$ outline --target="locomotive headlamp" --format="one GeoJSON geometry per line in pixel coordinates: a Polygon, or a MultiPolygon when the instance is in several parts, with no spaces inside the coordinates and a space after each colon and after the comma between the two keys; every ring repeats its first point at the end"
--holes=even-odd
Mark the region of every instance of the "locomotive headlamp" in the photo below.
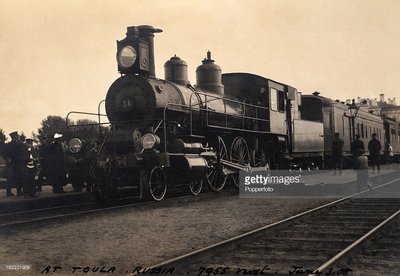
{"type": "Polygon", "coordinates": [[[76,153],[80,152],[80,151],[82,148],[82,141],[80,139],[76,138],[72,138],[69,142],[68,147],[71,153],[76,153]]]}
{"type": "Polygon", "coordinates": [[[142,138],[141,142],[144,149],[149,150],[147,149],[152,149],[156,146],[160,144],[160,138],[156,135],[150,133],[146,133],[142,138]]]}
{"type": "Polygon", "coordinates": [[[131,46],[124,46],[117,54],[117,61],[120,66],[126,68],[128,68],[134,65],[135,62],[137,57],[137,53],[135,49],[131,46]]]}

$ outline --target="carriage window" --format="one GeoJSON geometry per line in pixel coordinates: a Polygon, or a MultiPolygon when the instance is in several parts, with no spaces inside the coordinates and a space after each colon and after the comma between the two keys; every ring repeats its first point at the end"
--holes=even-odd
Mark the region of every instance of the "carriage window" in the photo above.
{"type": "Polygon", "coordinates": [[[276,111],[278,108],[278,101],[277,103],[278,97],[278,91],[276,89],[272,88],[271,89],[270,96],[271,110],[272,110],[276,111]]]}
{"type": "Polygon", "coordinates": [[[283,91],[279,91],[278,94],[278,110],[280,111],[284,111],[285,109],[285,93],[283,91]]]}
{"type": "Polygon", "coordinates": [[[361,137],[364,138],[364,126],[365,125],[361,124],[361,137]]]}
{"type": "Polygon", "coordinates": [[[346,118],[342,117],[342,133],[345,133],[345,120],[344,119],[346,118]]]}

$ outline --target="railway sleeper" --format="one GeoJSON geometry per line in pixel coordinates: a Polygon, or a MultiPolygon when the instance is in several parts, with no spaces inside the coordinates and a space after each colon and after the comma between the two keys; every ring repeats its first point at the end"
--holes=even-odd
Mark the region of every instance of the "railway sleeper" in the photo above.
{"type": "MultiPolygon", "coordinates": [[[[373,214],[371,215],[379,214],[377,215],[381,214],[383,215],[390,214],[390,215],[397,211],[396,208],[393,208],[388,210],[372,209],[364,209],[362,212],[362,214],[373,214]]],[[[353,209],[344,209],[331,211],[331,213],[344,214],[357,213],[359,210],[355,208],[353,209]]]]}
{"type": "Polygon", "coordinates": [[[363,254],[363,256],[367,257],[378,258],[382,258],[384,259],[389,258],[393,258],[391,257],[398,259],[400,258],[400,249],[395,248],[375,249],[369,249],[367,248],[363,254]]]}
{"type": "Polygon", "coordinates": [[[278,267],[291,269],[291,266],[303,266],[307,265],[307,267],[316,268],[327,259],[326,257],[317,255],[310,256],[298,255],[294,256],[288,255],[279,256],[275,255],[269,256],[245,255],[238,252],[233,252],[234,256],[228,253],[221,256],[215,256],[202,262],[200,261],[195,263],[206,263],[210,267],[215,267],[215,264],[223,263],[226,267],[241,267],[247,264],[251,264],[251,268],[257,265],[270,264],[278,267]]]}
{"type": "MultiPolygon", "coordinates": [[[[356,232],[365,233],[369,231],[372,227],[369,225],[363,225],[361,226],[349,226],[345,228],[347,232],[348,231],[352,231],[356,232]]],[[[296,225],[294,226],[293,227],[293,231],[300,232],[304,232],[308,230],[309,230],[309,226],[305,225],[296,225]]],[[[326,231],[326,226],[322,225],[321,226],[313,225],[313,231],[316,231],[321,232],[326,231]]]]}
{"type": "Polygon", "coordinates": [[[313,242],[309,243],[305,242],[292,242],[284,241],[286,242],[281,241],[274,243],[270,242],[266,242],[255,244],[254,243],[246,245],[242,245],[241,248],[243,247],[246,250],[251,250],[255,248],[259,248],[261,250],[265,250],[265,253],[269,253],[274,251],[279,250],[287,252],[290,252],[296,249],[301,250],[327,250],[336,252],[338,249],[335,243],[329,243],[327,244],[319,240],[319,242],[313,242]]]}
{"type": "Polygon", "coordinates": [[[309,221],[302,223],[304,224],[299,224],[296,226],[303,227],[332,227],[337,225],[339,227],[373,227],[379,224],[381,221],[358,221],[356,225],[353,221],[329,221],[317,220],[315,221],[309,221]]]}
{"type": "Polygon", "coordinates": [[[286,255],[291,254],[298,254],[302,255],[306,253],[304,252],[311,253],[312,255],[316,254],[319,256],[324,256],[328,257],[332,256],[336,254],[341,250],[336,247],[328,247],[324,244],[321,244],[321,246],[309,246],[305,244],[302,244],[297,247],[290,246],[286,245],[278,244],[272,247],[260,246],[255,247],[251,245],[244,247],[240,247],[240,252],[245,251],[251,251],[255,255],[259,256],[261,255],[263,256],[272,254],[278,256],[286,255]]]}
{"type": "Polygon", "coordinates": [[[384,220],[384,218],[380,217],[368,217],[348,216],[344,217],[334,216],[328,216],[330,217],[325,217],[323,221],[321,218],[312,218],[306,221],[311,226],[315,223],[322,223],[320,222],[327,223],[349,223],[353,225],[355,224],[359,224],[371,222],[380,222],[384,220]]]}
{"type": "MultiPolygon", "coordinates": [[[[316,231],[311,232],[307,231],[300,231],[296,232],[296,235],[300,234],[304,236],[320,237],[322,238],[326,237],[333,238],[337,237],[339,238],[343,236],[344,237],[357,238],[365,234],[366,234],[367,231],[348,231],[346,228],[345,231],[341,231],[344,229],[330,229],[327,231],[320,231],[322,232],[316,231]]],[[[292,236],[294,232],[288,231],[283,231],[279,233],[277,233],[273,236],[283,238],[292,236]]]]}
{"type": "Polygon", "coordinates": [[[398,259],[392,260],[385,259],[367,258],[363,256],[359,258],[357,257],[352,259],[348,261],[348,264],[360,267],[372,267],[377,266],[390,268],[388,267],[400,267],[400,265],[398,259]]]}
{"type": "Polygon", "coordinates": [[[357,212],[355,211],[350,211],[344,210],[346,211],[339,211],[327,212],[327,213],[323,215],[328,216],[340,216],[344,217],[353,216],[351,217],[358,216],[367,216],[380,217],[384,217],[392,215],[397,210],[393,211],[386,211],[381,210],[376,212],[364,211],[365,210],[357,212]]]}

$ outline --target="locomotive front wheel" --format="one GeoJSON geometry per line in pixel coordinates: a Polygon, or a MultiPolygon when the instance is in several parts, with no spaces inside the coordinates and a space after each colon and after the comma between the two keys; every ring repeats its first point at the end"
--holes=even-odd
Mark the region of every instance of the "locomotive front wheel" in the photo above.
{"type": "Polygon", "coordinates": [[[201,191],[203,186],[203,179],[202,179],[195,181],[191,183],[190,184],[189,186],[190,190],[193,195],[197,195],[200,194],[201,191]]]}
{"type": "Polygon", "coordinates": [[[159,201],[163,199],[166,193],[167,189],[167,185],[166,176],[163,169],[160,167],[154,167],[151,172],[150,174],[149,183],[149,189],[151,197],[156,201],[159,201]]]}
{"type": "MultiPolygon", "coordinates": [[[[230,152],[231,161],[240,165],[244,166],[248,166],[250,163],[250,154],[247,143],[246,142],[241,136],[235,138],[232,144],[230,152]]],[[[230,176],[230,178],[233,184],[237,187],[239,187],[239,173],[235,173],[230,176]]]]}
{"type": "Polygon", "coordinates": [[[223,164],[222,166],[221,160],[228,160],[228,152],[225,143],[222,138],[218,135],[218,141],[215,149],[216,151],[217,159],[212,162],[211,161],[210,168],[206,175],[208,185],[213,191],[217,192],[223,189],[225,185],[227,177],[224,173],[223,168],[223,164]]]}

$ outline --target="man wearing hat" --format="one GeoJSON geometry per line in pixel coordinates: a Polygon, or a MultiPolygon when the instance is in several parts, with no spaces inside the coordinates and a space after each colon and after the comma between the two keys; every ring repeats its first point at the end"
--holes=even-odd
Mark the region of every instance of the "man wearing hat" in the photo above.
{"type": "Polygon", "coordinates": [[[59,133],[55,133],[53,137],[53,142],[50,146],[48,150],[48,170],[49,184],[53,185],[53,193],[64,193],[63,189],[63,185],[65,181],[64,154],[62,144],[62,139],[63,135],[59,133]]]}
{"type": "Polygon", "coordinates": [[[21,172],[21,180],[23,187],[24,197],[27,198],[36,197],[35,180],[36,170],[33,145],[33,138],[27,137],[21,151],[21,158],[20,162],[21,166],[20,170],[21,172]]]}
{"type": "Polygon", "coordinates": [[[38,192],[42,191],[42,187],[44,183],[44,179],[46,178],[48,182],[49,152],[49,150],[52,144],[53,136],[45,136],[43,141],[40,146],[39,150],[40,170],[39,175],[38,173],[37,190],[38,192]]]}
{"type": "Polygon", "coordinates": [[[371,164],[373,172],[373,174],[375,170],[375,166],[377,166],[378,172],[379,174],[380,170],[380,158],[381,144],[379,140],[377,138],[377,134],[375,133],[372,134],[372,139],[370,140],[368,144],[368,148],[371,160],[371,164]]]}
{"type": "Polygon", "coordinates": [[[334,139],[332,141],[332,157],[335,173],[334,171],[334,175],[336,175],[336,172],[339,171],[339,175],[342,175],[343,159],[343,149],[344,141],[340,138],[340,134],[339,133],[335,133],[334,135],[334,139]]]}
{"type": "Polygon", "coordinates": [[[13,196],[11,189],[13,186],[17,186],[17,196],[22,196],[22,189],[19,181],[18,180],[19,171],[18,170],[19,158],[22,145],[20,138],[17,131],[14,131],[9,134],[12,140],[9,143],[5,144],[5,148],[4,153],[6,161],[7,180],[6,189],[6,196],[13,196]]]}

